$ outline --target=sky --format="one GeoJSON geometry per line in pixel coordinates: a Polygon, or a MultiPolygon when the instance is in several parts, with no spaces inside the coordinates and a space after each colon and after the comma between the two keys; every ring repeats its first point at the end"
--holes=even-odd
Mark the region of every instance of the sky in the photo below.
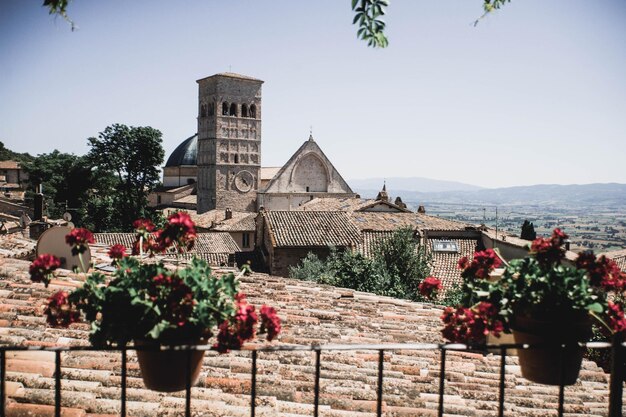
{"type": "Polygon", "coordinates": [[[392,0],[386,17],[389,47],[375,50],[357,39],[349,0],[292,1],[212,0],[164,1],[72,0],[68,13],[79,29],[73,32],[62,18],[48,15],[40,0],[0,0],[0,141],[14,151],[41,154],[57,150],[82,155],[89,151],[87,140],[114,123],[157,128],[162,132],[166,158],[179,143],[196,132],[198,90],[196,80],[216,73],[230,71],[263,79],[262,166],[282,166],[308,137],[311,127],[316,141],[345,179],[380,177],[425,177],[491,187],[544,184],[626,183],[626,0],[515,0],[473,25],[482,12],[482,0],[392,0]]]}

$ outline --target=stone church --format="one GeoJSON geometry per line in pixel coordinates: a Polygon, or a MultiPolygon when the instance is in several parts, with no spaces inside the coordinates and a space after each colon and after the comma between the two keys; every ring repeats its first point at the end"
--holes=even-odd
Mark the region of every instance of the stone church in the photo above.
{"type": "Polygon", "coordinates": [[[238,212],[255,212],[262,208],[269,210],[291,210],[316,197],[357,197],[311,136],[300,147],[283,167],[261,167],[262,85],[263,81],[247,76],[231,73],[220,73],[197,81],[199,88],[198,123],[197,134],[187,139],[176,148],[169,158],[164,168],[163,184],[165,189],[157,193],[159,203],[162,196],[178,189],[195,189],[197,214],[201,214],[213,210],[230,210],[238,212]]]}

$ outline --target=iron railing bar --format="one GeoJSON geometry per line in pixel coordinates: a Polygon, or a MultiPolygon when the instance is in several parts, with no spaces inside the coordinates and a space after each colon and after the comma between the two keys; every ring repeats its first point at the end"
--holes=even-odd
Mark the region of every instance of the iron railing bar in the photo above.
{"type": "Polygon", "coordinates": [[[256,399],[256,387],[257,365],[257,354],[258,354],[257,350],[252,350],[252,360],[251,383],[251,398],[250,403],[251,413],[251,417],[255,417],[256,399]]]}
{"type": "Polygon", "coordinates": [[[377,398],[377,417],[382,417],[382,408],[383,390],[384,368],[384,350],[381,349],[379,352],[378,371],[378,375],[377,398]]]}
{"type": "Polygon", "coordinates": [[[185,377],[186,385],[185,408],[185,417],[191,417],[191,397],[192,373],[191,366],[192,354],[193,354],[192,350],[187,350],[186,373],[186,379],[185,377]]]}
{"type": "Polygon", "coordinates": [[[438,413],[438,417],[443,417],[444,407],[444,395],[445,381],[444,383],[445,377],[445,368],[446,350],[441,348],[441,359],[439,381],[439,398],[438,413]]]}
{"type": "Polygon", "coordinates": [[[505,370],[506,362],[507,348],[501,348],[501,355],[500,374],[499,397],[499,410],[498,417],[504,417],[504,407],[505,385],[505,370]]]}
{"type": "MultiPolygon", "coordinates": [[[[536,348],[555,345],[543,344],[493,344],[479,345],[419,343],[417,344],[372,344],[350,345],[335,344],[321,345],[281,345],[250,348],[243,348],[242,350],[265,352],[284,351],[347,350],[379,350],[383,349],[387,351],[414,350],[455,350],[462,351],[471,350],[482,351],[486,349],[499,349],[503,347],[509,349],[536,348]]],[[[207,351],[215,350],[211,345],[189,345],[155,346],[148,345],[144,346],[112,347],[74,346],[51,347],[45,346],[0,346],[0,352],[21,351],[59,351],[63,352],[70,351],[90,351],[119,352],[123,350],[142,351],[180,351],[184,350],[207,351]]],[[[594,348],[610,348],[613,344],[605,342],[588,342],[586,343],[577,343],[576,346],[594,348]]]]}
{"type": "Polygon", "coordinates": [[[558,411],[558,416],[563,417],[564,409],[564,380],[565,376],[564,361],[564,355],[567,354],[566,350],[565,345],[561,345],[561,354],[559,357],[559,361],[560,383],[559,388],[558,411]]]}
{"type": "Polygon", "coordinates": [[[622,337],[618,333],[613,336],[613,341],[611,363],[611,369],[609,391],[609,417],[622,417],[623,395],[623,382],[624,378],[623,355],[624,344],[620,341],[622,337]]]}
{"type": "Polygon", "coordinates": [[[61,417],[61,350],[56,350],[55,353],[55,417],[61,417]]]}
{"type": "Polygon", "coordinates": [[[121,417],[126,417],[126,408],[127,374],[127,350],[121,350],[121,368],[122,366],[121,373],[121,409],[120,411],[121,417]]]}
{"type": "Polygon", "coordinates": [[[320,385],[321,363],[321,350],[316,350],[315,353],[316,358],[315,367],[315,371],[314,394],[314,417],[318,417],[319,413],[319,403],[320,385]]]}
{"type": "Polygon", "coordinates": [[[2,351],[0,354],[0,411],[0,415],[3,417],[5,416],[5,406],[6,386],[5,382],[6,378],[6,352],[2,351]]]}

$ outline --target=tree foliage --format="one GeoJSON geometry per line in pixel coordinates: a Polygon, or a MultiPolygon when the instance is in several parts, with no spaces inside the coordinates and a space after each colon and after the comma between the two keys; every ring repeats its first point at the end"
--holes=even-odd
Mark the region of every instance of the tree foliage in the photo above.
{"type": "Polygon", "coordinates": [[[0,161],[11,160],[24,163],[32,161],[34,158],[33,156],[27,153],[18,153],[6,148],[3,142],[0,142],[0,161]]]}
{"type": "Polygon", "coordinates": [[[50,153],[39,155],[31,161],[25,163],[24,168],[29,177],[27,187],[26,200],[27,204],[32,205],[32,198],[35,187],[41,183],[42,186],[47,215],[53,218],[60,218],[68,208],[72,208],[73,221],[81,226],[87,217],[86,203],[89,199],[90,190],[94,188],[96,177],[93,176],[87,160],[83,157],[61,152],[56,150],[50,153]]]}
{"type": "Polygon", "coordinates": [[[431,259],[423,250],[415,239],[413,232],[410,228],[396,230],[390,238],[384,241],[374,249],[373,257],[368,258],[359,253],[347,250],[343,251],[332,249],[327,259],[321,260],[314,253],[309,253],[298,266],[290,268],[290,277],[300,279],[311,280],[320,283],[383,295],[414,300],[423,300],[418,291],[419,284],[430,274],[431,266],[431,259]]]}
{"type": "Polygon", "coordinates": [[[111,201],[115,211],[111,226],[116,229],[125,230],[130,229],[132,223],[135,219],[146,216],[147,196],[159,182],[160,176],[158,167],[162,164],[164,157],[161,132],[151,127],[130,127],[119,123],[108,127],[96,137],[92,137],[88,139],[91,149],[87,156],[90,163],[93,167],[113,176],[112,187],[115,192],[107,196],[111,201]]]}
{"type": "Polygon", "coordinates": [[[531,241],[536,239],[537,235],[532,222],[525,220],[521,228],[521,239],[527,240],[531,241]]]}
{"type": "MultiPolygon", "coordinates": [[[[389,0],[351,0],[351,6],[354,13],[353,24],[358,24],[357,37],[366,42],[369,47],[378,48],[384,48],[388,46],[388,40],[385,34],[386,23],[381,17],[385,15],[386,9],[389,5],[389,0]]],[[[67,10],[70,0],[44,0],[43,6],[48,8],[50,14],[62,16],[71,25],[72,31],[76,28],[74,22],[68,17],[67,10]]],[[[483,4],[484,14],[475,21],[475,25],[488,14],[498,9],[511,0],[482,0],[483,4]]]]}

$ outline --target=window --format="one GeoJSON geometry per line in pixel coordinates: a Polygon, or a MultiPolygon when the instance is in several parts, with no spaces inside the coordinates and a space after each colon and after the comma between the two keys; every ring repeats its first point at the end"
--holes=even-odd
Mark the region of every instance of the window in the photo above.
{"type": "Polygon", "coordinates": [[[256,118],[256,106],[253,104],[252,104],[249,109],[249,117],[254,118],[256,118]]]}
{"type": "Polygon", "coordinates": [[[232,116],[237,116],[237,105],[234,103],[233,102],[230,106],[230,110],[229,115],[232,116]]]}
{"type": "Polygon", "coordinates": [[[202,104],[201,106],[200,113],[200,117],[206,117],[207,112],[207,108],[205,104],[202,104]]]}
{"type": "Polygon", "coordinates": [[[241,116],[244,117],[248,117],[248,106],[245,104],[243,104],[242,107],[241,116]]]}
{"type": "Polygon", "coordinates": [[[234,162],[235,164],[239,163],[239,157],[236,153],[234,156],[234,162]]]}
{"type": "Polygon", "coordinates": [[[249,248],[250,246],[250,234],[248,233],[243,233],[242,236],[242,248],[249,248]]]}
{"type": "Polygon", "coordinates": [[[223,102],[222,107],[222,115],[228,115],[228,113],[229,107],[227,102],[223,102]]]}
{"type": "Polygon", "coordinates": [[[306,186],[306,192],[309,192],[310,187],[308,186],[306,186]]]}
{"type": "Polygon", "coordinates": [[[433,252],[450,253],[459,253],[458,243],[450,240],[433,240],[433,252]]]}
{"type": "Polygon", "coordinates": [[[161,195],[157,195],[157,204],[160,205],[162,201],[161,199],[161,195]]]}
{"type": "Polygon", "coordinates": [[[214,102],[210,102],[208,106],[208,116],[213,116],[215,112],[215,104],[214,102]]]}

